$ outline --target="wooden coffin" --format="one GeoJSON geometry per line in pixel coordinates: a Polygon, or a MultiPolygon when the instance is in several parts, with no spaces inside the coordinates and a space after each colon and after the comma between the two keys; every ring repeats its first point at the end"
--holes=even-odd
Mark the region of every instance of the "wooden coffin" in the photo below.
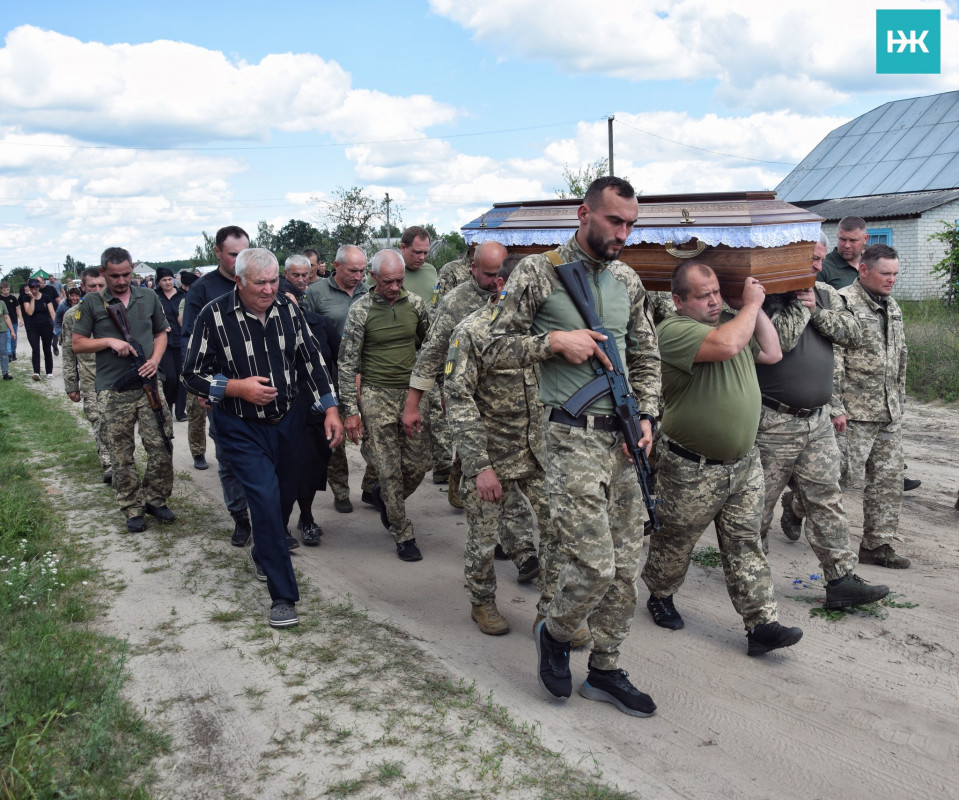
{"type": "MultiPolygon", "coordinates": [[[[639,216],[620,258],[638,273],[647,289],[669,291],[671,272],[684,260],[693,258],[714,268],[719,278],[725,297],[739,297],[746,276],[759,279],[770,294],[813,286],[815,275],[811,268],[814,244],[819,240],[821,217],[777,199],[773,191],[676,195],[639,196],[639,216]]],[[[471,245],[491,240],[501,242],[511,253],[526,254],[541,253],[567,241],[578,227],[577,212],[581,199],[500,203],[462,228],[465,240],[471,245]]]]}

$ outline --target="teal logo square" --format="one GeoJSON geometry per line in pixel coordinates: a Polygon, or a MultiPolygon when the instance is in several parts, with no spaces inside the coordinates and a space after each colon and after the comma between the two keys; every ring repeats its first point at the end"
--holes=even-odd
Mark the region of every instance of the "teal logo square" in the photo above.
{"type": "Polygon", "coordinates": [[[876,73],[881,74],[939,74],[941,70],[940,10],[876,10],[876,73]]]}

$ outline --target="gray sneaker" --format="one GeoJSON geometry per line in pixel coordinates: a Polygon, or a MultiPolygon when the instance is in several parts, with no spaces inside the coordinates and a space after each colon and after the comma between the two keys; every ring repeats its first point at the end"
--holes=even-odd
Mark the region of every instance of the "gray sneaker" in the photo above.
{"type": "Polygon", "coordinates": [[[250,562],[256,579],[262,582],[267,582],[268,579],[266,574],[261,565],[255,559],[252,553],[252,547],[249,553],[250,562]]]}
{"type": "Polygon", "coordinates": [[[297,625],[299,620],[293,603],[286,600],[277,600],[273,602],[269,616],[269,623],[272,628],[283,628],[297,625]]]}

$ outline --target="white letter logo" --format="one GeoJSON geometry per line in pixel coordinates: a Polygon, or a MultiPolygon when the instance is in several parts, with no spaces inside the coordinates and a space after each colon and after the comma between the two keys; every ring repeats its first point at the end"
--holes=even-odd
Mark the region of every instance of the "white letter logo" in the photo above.
{"type": "Polygon", "coordinates": [[[894,34],[892,30],[887,30],[887,53],[903,53],[907,45],[910,49],[910,53],[915,53],[917,45],[923,53],[930,53],[924,42],[926,35],[930,32],[927,30],[922,31],[921,35],[917,39],[915,30],[909,30],[909,37],[907,38],[902,30],[897,31],[899,38],[894,38],[894,34]],[[898,51],[893,49],[895,45],[898,45],[898,51]]]}

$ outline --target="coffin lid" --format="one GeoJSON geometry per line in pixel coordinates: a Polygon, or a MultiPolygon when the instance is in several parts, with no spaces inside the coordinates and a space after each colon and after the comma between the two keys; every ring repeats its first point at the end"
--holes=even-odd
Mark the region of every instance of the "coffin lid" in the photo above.
{"type": "MultiPolygon", "coordinates": [[[[694,238],[708,246],[725,245],[731,247],[776,247],[801,241],[819,241],[821,216],[777,199],[774,191],[660,195],[639,195],[639,217],[626,243],[626,247],[644,242],[656,244],[683,244],[694,238]]],[[[565,243],[578,227],[577,210],[583,200],[572,198],[497,203],[487,212],[462,227],[463,236],[469,245],[495,240],[506,246],[557,245],[565,243]]]]}

